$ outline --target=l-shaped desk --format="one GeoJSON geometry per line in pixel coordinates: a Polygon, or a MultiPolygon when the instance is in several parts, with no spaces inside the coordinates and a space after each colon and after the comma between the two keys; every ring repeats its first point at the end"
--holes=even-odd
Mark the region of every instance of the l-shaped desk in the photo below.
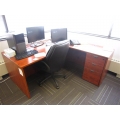
{"type": "MultiPolygon", "coordinates": [[[[105,76],[110,63],[111,58],[112,58],[113,53],[112,49],[111,51],[104,50],[103,48],[94,46],[92,45],[73,45],[75,46],[70,46],[69,49],[66,59],[66,64],[69,65],[67,66],[72,65],[76,66],[81,69],[82,77],[83,79],[88,81],[89,82],[98,86],[100,85],[105,76]]],[[[43,54],[39,57],[35,58],[35,56],[34,55],[20,60],[16,60],[15,57],[13,57],[9,58],[3,51],[2,54],[4,60],[9,74],[11,79],[23,92],[29,99],[30,97],[30,93],[26,78],[32,74],[35,73],[35,68],[34,70],[33,66],[35,63],[40,61],[45,58],[45,55],[47,53],[47,47],[45,44],[36,48],[35,48],[39,53],[44,52],[45,54],[43,54]]]]}

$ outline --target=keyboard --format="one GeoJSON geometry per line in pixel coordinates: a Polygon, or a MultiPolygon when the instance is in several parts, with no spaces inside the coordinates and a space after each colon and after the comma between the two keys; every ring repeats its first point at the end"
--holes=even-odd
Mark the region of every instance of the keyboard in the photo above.
{"type": "Polygon", "coordinates": [[[14,57],[18,60],[23,59],[27,57],[31,56],[38,53],[38,51],[36,50],[29,50],[31,51],[27,51],[23,53],[18,54],[14,57]]]}

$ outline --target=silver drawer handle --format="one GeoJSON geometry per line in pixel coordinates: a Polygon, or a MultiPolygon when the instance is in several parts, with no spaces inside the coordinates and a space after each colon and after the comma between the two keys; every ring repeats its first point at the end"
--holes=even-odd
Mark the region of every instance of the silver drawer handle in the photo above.
{"type": "Polygon", "coordinates": [[[99,57],[95,55],[93,57],[95,58],[99,57]]]}
{"type": "Polygon", "coordinates": [[[96,66],[96,64],[94,63],[91,64],[96,66]]]}
{"type": "Polygon", "coordinates": [[[94,70],[89,70],[92,72],[94,72],[94,70]]]}

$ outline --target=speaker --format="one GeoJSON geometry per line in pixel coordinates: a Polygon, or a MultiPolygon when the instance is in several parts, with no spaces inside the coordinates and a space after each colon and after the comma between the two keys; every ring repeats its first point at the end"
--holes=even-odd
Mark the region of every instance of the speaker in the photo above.
{"type": "Polygon", "coordinates": [[[26,47],[25,43],[24,34],[22,33],[20,34],[8,34],[6,39],[7,39],[8,44],[9,48],[13,48],[11,49],[15,50],[16,54],[22,53],[26,51],[26,47]]]}

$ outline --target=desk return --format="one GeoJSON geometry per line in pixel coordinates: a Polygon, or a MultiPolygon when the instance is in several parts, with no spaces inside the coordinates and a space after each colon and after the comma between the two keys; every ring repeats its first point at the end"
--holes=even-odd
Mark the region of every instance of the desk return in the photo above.
{"type": "Polygon", "coordinates": [[[113,52],[108,52],[106,51],[107,55],[109,53],[109,54],[106,58],[106,55],[100,56],[102,55],[97,54],[97,51],[94,55],[93,53],[86,50],[82,50],[74,47],[73,49],[72,46],[69,50],[66,60],[66,67],[71,67],[77,69],[77,72],[78,70],[80,76],[85,80],[95,85],[99,86],[104,78],[105,76],[110,63],[110,58],[111,60],[112,54],[113,52]]]}

